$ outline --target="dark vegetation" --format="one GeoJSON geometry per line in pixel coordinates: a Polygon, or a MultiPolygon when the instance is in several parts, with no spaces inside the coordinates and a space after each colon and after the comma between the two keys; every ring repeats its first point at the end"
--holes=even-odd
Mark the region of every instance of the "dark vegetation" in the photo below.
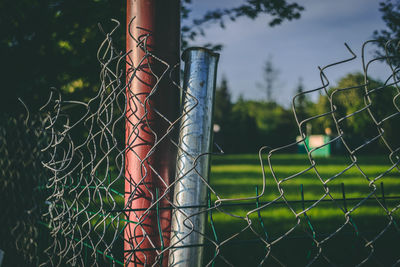
{"type": "MultiPolygon", "coordinates": [[[[121,21],[121,28],[114,38],[115,45],[123,52],[125,43],[125,2],[118,2],[107,0],[94,0],[88,1],[66,0],[27,0],[19,1],[5,0],[0,3],[0,26],[2,33],[0,40],[0,56],[2,60],[0,71],[2,78],[2,96],[0,100],[0,113],[21,113],[21,106],[17,99],[19,97],[34,111],[47,100],[50,87],[55,87],[65,95],[64,99],[87,100],[94,96],[99,86],[99,64],[95,53],[104,36],[96,23],[101,22],[105,31],[113,26],[109,19],[114,18],[121,21]]],[[[264,101],[249,101],[244,97],[234,103],[230,100],[227,81],[223,81],[217,93],[215,122],[221,126],[221,131],[216,134],[216,139],[225,152],[256,152],[261,145],[276,147],[293,141],[298,133],[291,110],[276,103],[270,97],[264,101]]],[[[241,17],[255,18],[267,14],[271,17],[265,26],[275,26],[286,21],[299,19],[302,12],[306,12],[302,6],[282,0],[245,0],[233,8],[221,9],[210,9],[202,18],[191,18],[191,0],[183,0],[181,9],[182,15],[182,47],[200,35],[204,35],[207,27],[213,24],[219,24],[222,28],[227,21],[233,21],[241,17]]],[[[380,4],[383,18],[388,26],[387,30],[375,32],[375,37],[382,39],[398,37],[399,1],[385,1],[380,4]]],[[[326,98],[322,97],[316,103],[312,103],[305,97],[299,99],[297,114],[301,117],[315,115],[325,111],[327,107],[326,98]]],[[[348,138],[353,139],[353,135],[362,134],[362,140],[366,139],[374,126],[367,125],[364,113],[363,118],[355,119],[354,130],[350,130],[348,138]]],[[[324,133],[325,128],[333,128],[332,121],[320,119],[311,122],[314,135],[324,133]]],[[[341,114],[352,111],[361,106],[363,100],[360,96],[363,88],[354,97],[356,103],[344,103],[341,114]]],[[[361,76],[352,76],[345,77],[342,84],[359,84],[361,76]]],[[[220,44],[204,44],[212,48],[221,48],[220,44]]],[[[395,129],[389,125],[388,134],[393,135],[395,129]]],[[[274,88],[267,84],[269,96],[274,88]]],[[[74,118],[74,109],[70,114],[74,118]]],[[[390,98],[390,94],[385,95],[390,98]]]]}
{"type": "MultiPolygon", "coordinates": [[[[299,133],[299,129],[296,124],[292,108],[286,108],[273,101],[263,101],[245,100],[241,97],[233,104],[231,100],[227,81],[223,80],[216,93],[215,114],[215,123],[219,125],[220,129],[215,135],[216,142],[221,145],[225,152],[238,153],[257,152],[260,147],[267,146],[274,148],[294,142],[299,133]]],[[[315,102],[310,101],[305,93],[296,98],[295,109],[299,122],[306,119],[329,112],[332,108],[328,97],[331,96],[333,104],[338,108],[334,115],[338,121],[342,118],[364,108],[367,104],[365,94],[374,89],[381,88],[368,95],[371,100],[370,110],[378,122],[398,112],[393,104],[393,99],[397,92],[396,88],[367,77],[368,84],[366,89],[363,73],[353,73],[345,76],[338,82],[337,86],[328,88],[328,95],[320,94],[319,99],[315,102]],[[341,90],[346,88],[350,90],[341,90]]],[[[372,139],[379,134],[377,127],[368,111],[365,110],[337,123],[344,131],[344,138],[353,149],[372,139]]],[[[305,126],[313,130],[301,129],[308,134],[326,134],[328,128],[333,137],[339,135],[332,114],[310,120],[305,126]]],[[[381,124],[384,128],[384,136],[393,147],[398,147],[399,143],[396,137],[400,129],[400,116],[395,116],[381,124]]],[[[385,144],[377,140],[376,144],[366,147],[360,153],[370,153],[380,151],[385,151],[385,144]]],[[[286,152],[293,152],[297,150],[297,146],[293,146],[286,152]]],[[[304,92],[303,86],[299,83],[298,93],[304,92]]]]}
{"type": "MultiPolygon", "coordinates": [[[[116,19],[121,22],[121,27],[113,39],[115,46],[124,52],[125,46],[125,13],[126,1],[98,0],[81,1],[77,0],[23,0],[19,1],[5,0],[0,2],[0,28],[2,33],[0,37],[0,54],[1,62],[0,69],[2,85],[2,96],[0,100],[0,112],[13,113],[18,103],[17,98],[21,97],[32,109],[44,103],[47,99],[50,87],[54,87],[62,91],[69,98],[77,100],[88,100],[93,96],[99,86],[99,78],[98,74],[100,69],[96,54],[104,35],[98,27],[99,22],[107,33],[115,26],[109,19],[116,19]]],[[[270,26],[278,25],[286,20],[298,19],[303,8],[295,3],[288,3],[284,0],[267,1],[263,0],[246,0],[230,9],[218,10],[211,8],[202,18],[193,19],[190,15],[192,0],[182,0],[182,45],[186,46],[188,41],[204,33],[205,26],[215,23],[223,25],[225,20],[231,20],[244,16],[254,18],[263,14],[271,15],[270,26]]],[[[208,44],[209,47],[220,46],[216,44],[208,44]]]]}

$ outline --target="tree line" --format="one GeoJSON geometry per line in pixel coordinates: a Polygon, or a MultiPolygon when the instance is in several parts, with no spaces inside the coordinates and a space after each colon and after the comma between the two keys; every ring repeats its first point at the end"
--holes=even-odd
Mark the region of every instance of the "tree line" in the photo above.
{"type": "MultiPolygon", "coordinates": [[[[104,37],[97,27],[97,22],[103,22],[105,30],[113,26],[105,24],[112,18],[125,21],[125,1],[117,2],[109,0],[90,0],[86,1],[70,0],[5,0],[0,2],[0,27],[2,31],[0,38],[0,51],[1,63],[0,68],[2,97],[0,97],[0,112],[8,114],[16,110],[25,112],[17,99],[21,97],[32,110],[46,102],[51,86],[59,89],[71,99],[87,100],[96,93],[99,86],[99,66],[96,56],[98,46],[104,37]]],[[[268,101],[250,101],[240,97],[234,104],[230,99],[228,90],[218,89],[215,120],[221,129],[216,135],[216,139],[225,149],[240,152],[254,151],[262,145],[279,146],[294,138],[298,133],[291,111],[272,101],[271,96],[271,89],[274,82],[274,71],[268,61],[265,67],[265,91],[268,101]]],[[[300,5],[283,0],[272,1],[258,0],[241,0],[234,7],[221,10],[211,8],[201,19],[191,19],[191,0],[182,0],[181,14],[184,22],[182,29],[182,45],[187,45],[189,41],[204,33],[207,25],[215,23],[223,27],[225,22],[242,17],[254,18],[267,13],[270,19],[265,25],[274,26],[286,21],[299,19],[302,13],[307,11],[300,5]]],[[[382,17],[388,28],[374,33],[374,38],[382,40],[399,38],[400,0],[386,0],[381,2],[382,17]]],[[[309,115],[312,109],[315,114],[326,110],[328,101],[322,97],[315,104],[300,96],[297,114],[304,116],[309,115]]],[[[310,122],[314,133],[324,133],[324,129],[333,127],[332,122],[319,120],[310,122]]],[[[114,40],[116,46],[124,50],[125,36],[124,22],[122,23],[120,33],[114,40]]],[[[367,127],[374,127],[359,124],[354,131],[358,134],[365,135],[367,127]]],[[[210,47],[221,48],[218,44],[205,44],[210,47]]],[[[355,107],[362,102],[350,104],[355,107]]],[[[219,87],[227,87],[227,82],[219,87]]],[[[390,125],[388,132],[394,131],[390,125]]],[[[364,121],[357,118],[356,123],[364,121]]]]}
{"type": "MultiPolygon", "coordinates": [[[[0,5],[0,54],[1,62],[0,66],[1,82],[0,112],[11,113],[19,107],[18,97],[22,98],[27,105],[34,108],[45,102],[48,95],[50,87],[55,87],[73,99],[88,99],[94,95],[99,85],[99,79],[98,75],[100,68],[96,55],[99,46],[105,37],[98,28],[99,22],[107,33],[116,25],[109,20],[116,19],[122,23],[119,30],[113,37],[114,44],[120,51],[124,51],[125,46],[126,18],[126,1],[100,0],[1,0],[0,5]]],[[[214,23],[223,26],[226,20],[234,20],[240,17],[246,17],[255,18],[260,15],[269,14],[269,26],[276,26],[285,21],[298,19],[304,8],[296,3],[289,3],[285,0],[268,1],[262,0],[241,0],[230,8],[222,9],[216,9],[211,6],[203,17],[195,19],[190,15],[192,0],[181,0],[182,28],[182,48],[188,45],[189,41],[200,35],[204,35],[204,26],[214,23]]],[[[220,44],[204,44],[211,48],[221,48],[220,44]]]]}
{"type": "MultiPolygon", "coordinates": [[[[11,113],[16,107],[19,96],[31,106],[46,100],[50,87],[55,87],[76,99],[86,99],[96,91],[99,85],[99,65],[97,61],[96,54],[99,45],[104,37],[98,29],[97,23],[101,22],[106,30],[115,26],[109,20],[113,18],[125,22],[125,1],[100,0],[89,0],[85,1],[73,0],[2,0],[0,4],[0,54],[1,62],[0,67],[2,96],[0,100],[0,112],[11,113]]],[[[288,21],[300,20],[302,12],[307,12],[301,5],[283,0],[241,0],[230,8],[222,9],[213,9],[212,5],[202,18],[192,18],[191,14],[192,8],[191,4],[192,0],[181,0],[182,28],[182,43],[183,47],[200,35],[204,35],[207,27],[211,24],[216,24],[224,27],[226,21],[233,21],[241,17],[248,17],[252,19],[267,14],[266,26],[272,27],[288,21]]],[[[382,40],[399,37],[400,5],[399,0],[387,0],[381,2],[382,17],[389,29],[374,32],[374,38],[382,40]]],[[[125,41],[125,23],[121,23],[120,33],[112,39],[116,45],[123,52],[125,41]]],[[[221,44],[203,44],[211,48],[221,48],[221,44]]]]}
{"type": "MultiPolygon", "coordinates": [[[[371,112],[377,122],[384,121],[380,124],[384,130],[383,137],[393,147],[398,147],[400,143],[397,137],[400,130],[400,116],[389,117],[398,112],[393,103],[397,90],[394,86],[390,86],[368,77],[368,97],[371,102],[366,102],[364,74],[360,73],[350,73],[341,78],[336,87],[330,87],[327,94],[321,94],[317,101],[311,101],[304,92],[304,87],[300,82],[296,91],[298,95],[295,99],[295,111],[299,122],[313,118],[303,125],[302,131],[308,134],[326,134],[332,137],[338,136],[337,123],[344,133],[343,137],[350,148],[356,148],[372,139],[380,134],[374,121],[369,112],[371,112]],[[336,110],[334,114],[318,117],[331,111],[330,97],[335,106],[336,110]],[[335,116],[337,122],[333,121],[335,116]],[[351,88],[347,90],[340,89],[351,88]],[[368,106],[369,110],[364,107],[368,106]]],[[[294,142],[299,134],[299,128],[296,122],[292,107],[286,108],[273,101],[257,100],[246,100],[241,96],[237,101],[232,102],[227,80],[224,78],[216,91],[214,118],[215,128],[215,142],[222,147],[223,152],[234,153],[253,153],[263,146],[274,148],[286,145],[294,142]]],[[[385,146],[381,139],[376,139],[376,145],[367,146],[360,151],[366,153],[386,151],[385,146]]],[[[291,149],[292,153],[298,149],[294,146],[291,149]]]]}

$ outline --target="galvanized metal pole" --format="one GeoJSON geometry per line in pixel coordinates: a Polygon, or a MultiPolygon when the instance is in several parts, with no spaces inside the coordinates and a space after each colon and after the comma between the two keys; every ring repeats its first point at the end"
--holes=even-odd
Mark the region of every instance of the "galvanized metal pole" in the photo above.
{"type": "Polygon", "coordinates": [[[179,83],[179,69],[170,75],[169,71],[180,61],[180,0],[127,0],[127,29],[126,38],[127,64],[126,69],[127,87],[126,92],[127,104],[125,134],[126,149],[125,156],[125,205],[127,224],[124,230],[124,250],[125,266],[151,266],[156,263],[166,266],[168,262],[168,252],[160,253],[164,248],[169,246],[171,214],[170,210],[162,208],[168,207],[171,200],[170,193],[158,201],[157,196],[163,196],[174,177],[176,149],[170,139],[175,139],[174,132],[167,132],[171,122],[177,119],[179,112],[179,90],[174,86],[172,81],[179,83]],[[155,210],[156,204],[159,209],[159,213],[155,210]],[[160,138],[168,134],[161,142],[160,138]]]}
{"type": "Polygon", "coordinates": [[[176,181],[174,192],[174,204],[180,208],[174,210],[172,215],[171,244],[174,248],[170,248],[169,266],[202,266],[203,248],[206,220],[205,207],[193,207],[207,205],[207,184],[210,165],[210,157],[207,153],[211,152],[212,146],[212,119],[217,67],[219,55],[205,48],[192,48],[184,51],[183,58],[185,65],[184,79],[183,114],[179,135],[179,144],[177,160],[176,181]],[[183,208],[191,205],[192,208],[183,208]]]}

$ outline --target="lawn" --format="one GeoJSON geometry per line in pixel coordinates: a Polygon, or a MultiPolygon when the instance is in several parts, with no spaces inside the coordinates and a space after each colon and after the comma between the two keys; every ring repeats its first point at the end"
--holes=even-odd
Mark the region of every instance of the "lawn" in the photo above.
{"type": "MultiPolygon", "coordinates": [[[[400,259],[400,253],[398,246],[400,239],[398,227],[399,213],[396,207],[400,205],[400,171],[393,167],[387,156],[359,156],[356,166],[345,156],[336,156],[315,159],[315,169],[310,167],[310,162],[306,155],[290,154],[279,154],[271,156],[271,164],[275,179],[272,173],[265,153],[263,157],[263,168],[257,154],[253,155],[230,155],[212,156],[212,164],[209,180],[214,191],[210,195],[210,205],[219,204],[218,208],[208,212],[207,240],[205,248],[205,264],[213,262],[214,266],[257,266],[261,263],[270,266],[286,265],[291,266],[304,266],[315,259],[314,266],[325,266],[329,263],[341,266],[353,266],[369,258],[367,266],[391,265],[400,259]],[[263,170],[265,174],[265,187],[263,192],[263,170]]],[[[113,249],[115,257],[122,262],[122,236],[124,220],[118,222],[109,215],[107,218],[94,212],[101,206],[103,210],[111,209],[112,202],[103,196],[104,207],[97,202],[95,195],[91,194],[92,202],[87,211],[91,217],[90,224],[95,227],[98,234],[107,230],[105,238],[111,240],[116,227],[121,233],[113,249]]],[[[112,182],[113,196],[119,209],[123,207],[123,181],[112,182]]],[[[97,247],[99,256],[104,250],[103,244],[97,247]]],[[[91,192],[102,192],[89,187],[91,192]]],[[[85,251],[91,245],[85,243],[85,251]]]]}
{"type": "MultiPolygon", "coordinates": [[[[316,257],[316,265],[328,265],[327,258],[332,264],[343,265],[354,265],[370,257],[368,263],[373,266],[379,263],[392,264],[400,258],[400,253],[396,248],[399,240],[399,232],[396,224],[390,222],[388,212],[392,215],[395,223],[400,218],[396,208],[400,203],[396,197],[400,196],[400,171],[394,168],[386,156],[362,156],[357,159],[358,165],[352,165],[351,159],[341,156],[333,156],[329,158],[316,158],[316,167],[309,169],[310,163],[306,155],[280,155],[271,156],[271,164],[276,180],[272,175],[266,155],[263,159],[265,174],[265,193],[255,200],[256,190],[260,193],[263,187],[263,172],[258,155],[231,155],[213,156],[210,183],[216,193],[211,196],[212,203],[218,198],[227,200],[219,211],[211,213],[218,243],[222,245],[215,266],[227,266],[222,257],[237,266],[257,266],[270,251],[265,264],[274,266],[282,264],[294,266],[305,265],[316,257]],[[251,221],[253,232],[247,226],[246,213],[251,221]],[[267,205],[259,213],[255,210],[257,206],[267,205]],[[266,247],[261,238],[271,245],[269,252],[266,247]],[[252,200],[228,200],[238,198],[252,198],[252,200]],[[278,192],[278,182],[283,196],[278,192]],[[307,213],[296,216],[305,209],[307,213]],[[231,238],[238,232],[242,232],[237,237],[231,238]],[[349,211],[350,217],[344,215],[349,211]],[[384,194],[385,200],[380,199],[384,194]]],[[[212,246],[207,251],[209,261],[215,253],[212,246]]],[[[216,239],[210,226],[210,236],[216,239]]]]}

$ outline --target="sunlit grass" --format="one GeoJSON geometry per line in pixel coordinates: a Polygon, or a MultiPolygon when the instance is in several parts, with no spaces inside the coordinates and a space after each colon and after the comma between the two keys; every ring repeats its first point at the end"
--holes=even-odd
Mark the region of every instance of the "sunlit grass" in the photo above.
{"type": "Polygon", "coordinates": [[[342,197],[342,183],[344,184],[346,196],[352,198],[366,197],[375,190],[376,194],[381,194],[381,181],[384,185],[384,191],[386,196],[395,195],[400,191],[400,172],[395,168],[391,169],[392,165],[388,160],[383,160],[379,157],[364,157],[359,160],[359,165],[360,169],[355,166],[351,167],[334,179],[331,178],[343,171],[351,164],[351,161],[343,157],[333,157],[330,159],[320,159],[315,168],[313,168],[289,180],[283,180],[307,169],[311,166],[305,156],[299,155],[276,155],[278,160],[274,165],[274,158],[272,158],[272,165],[275,176],[273,176],[268,164],[264,158],[264,170],[261,166],[257,155],[233,155],[214,158],[211,173],[210,182],[213,187],[221,198],[242,198],[255,196],[255,187],[258,186],[260,191],[263,185],[263,170],[265,173],[265,194],[262,200],[271,200],[278,196],[277,182],[281,182],[280,186],[285,190],[287,197],[300,199],[300,185],[304,186],[304,195],[305,199],[314,199],[321,196],[325,193],[324,184],[328,187],[333,197],[342,197]],[[379,178],[380,174],[387,172],[384,176],[379,178]],[[374,184],[370,182],[378,177],[374,184]],[[301,161],[304,164],[297,164],[301,161]]]}
{"type": "MultiPolygon", "coordinates": [[[[341,216],[345,213],[339,208],[344,208],[343,197],[344,192],[347,200],[347,205],[349,209],[357,205],[365,198],[369,199],[363,204],[368,209],[358,208],[358,212],[362,210],[360,216],[371,216],[384,209],[380,207],[371,207],[378,204],[376,198],[382,197],[383,193],[388,197],[400,196],[400,172],[395,168],[373,183],[371,181],[391,168],[391,163],[387,158],[379,156],[368,156],[360,157],[359,162],[360,169],[354,166],[336,178],[325,183],[325,181],[344,170],[352,162],[347,158],[339,156],[317,159],[316,170],[312,169],[289,180],[281,181],[310,167],[310,163],[305,155],[283,155],[279,154],[271,158],[275,179],[272,174],[266,157],[263,157],[264,168],[261,167],[258,155],[231,155],[213,156],[210,178],[210,184],[217,194],[211,194],[211,203],[218,199],[228,199],[253,198],[252,200],[246,201],[239,200],[234,203],[244,203],[243,207],[239,205],[229,208],[235,215],[244,216],[248,212],[255,208],[256,189],[258,192],[260,205],[275,200],[281,204],[275,204],[262,210],[262,216],[266,218],[295,218],[293,212],[284,204],[284,200],[291,202],[298,201],[290,207],[297,213],[302,211],[302,205],[307,208],[320,200],[333,207],[320,209],[318,205],[308,212],[316,213],[319,218],[328,218],[339,215],[341,216]],[[263,171],[265,171],[265,190],[262,196],[263,184],[263,171]],[[281,180],[280,187],[283,191],[283,196],[279,191],[278,184],[281,180]],[[305,202],[301,205],[302,195],[302,190],[305,202]],[[381,182],[384,186],[384,193],[382,190],[381,182]]],[[[115,203],[115,208],[120,210],[124,207],[123,188],[123,183],[116,181],[111,189],[113,200],[104,197],[109,210],[115,203]]],[[[214,217],[215,221],[222,221],[227,222],[233,218],[223,213],[215,212],[214,217]]],[[[91,201],[94,212],[101,204],[96,201],[91,201]]],[[[394,207],[395,202],[387,200],[386,204],[389,209],[394,207]]],[[[223,205],[231,201],[223,201],[223,205]]]]}
{"type": "MultiPolygon", "coordinates": [[[[400,196],[400,173],[385,156],[364,156],[358,158],[358,165],[351,167],[334,179],[330,179],[353,163],[349,158],[338,156],[327,158],[316,158],[316,167],[299,175],[295,175],[310,167],[310,162],[305,155],[280,155],[271,157],[272,173],[265,154],[263,158],[264,169],[257,155],[231,155],[213,156],[209,182],[216,194],[211,192],[211,206],[219,199],[225,199],[219,207],[208,213],[208,237],[214,239],[213,226],[219,243],[233,237],[235,242],[228,242],[219,252],[237,266],[256,266],[267,252],[259,237],[268,238],[269,243],[287,234],[289,239],[278,243],[279,249],[274,247],[274,255],[280,258],[285,258],[286,253],[293,253],[305,259],[316,253],[311,236],[320,241],[341,229],[339,237],[330,242],[333,248],[343,246],[347,239],[351,242],[354,238],[371,240],[390,225],[387,232],[382,238],[390,247],[396,235],[396,224],[391,224],[388,213],[398,222],[400,215],[396,208],[400,200],[389,198],[400,196]],[[263,190],[263,171],[265,175],[265,191],[261,194],[263,190]],[[240,198],[253,198],[250,200],[240,200],[240,198]],[[387,198],[383,203],[382,198],[384,194],[387,198]],[[292,179],[284,180],[292,175],[292,179]],[[256,202],[257,191],[259,198],[256,202]],[[246,240],[251,243],[242,243],[246,240]]],[[[125,214],[111,211],[113,209],[121,211],[124,207],[124,180],[113,181],[110,189],[105,182],[104,188],[90,188],[91,205],[87,206],[83,205],[90,194],[82,194],[78,208],[84,208],[90,217],[90,227],[99,234],[110,229],[118,230],[121,235],[126,224],[125,214]],[[112,197],[105,194],[106,190],[112,197]]],[[[207,248],[206,257],[210,260],[215,252],[212,245],[207,248]]],[[[226,266],[219,258],[216,262],[216,266],[226,266]]],[[[114,238],[107,231],[106,238],[114,238]]],[[[364,241],[360,241],[361,247],[366,245],[364,241]]],[[[346,261],[338,258],[339,264],[346,261]]],[[[392,263],[392,258],[386,262],[392,263]]],[[[327,254],[330,250],[324,250],[327,254]]]]}
{"type": "MultiPolygon", "coordinates": [[[[328,238],[323,248],[324,254],[337,265],[357,265],[369,255],[370,251],[365,240],[372,240],[382,232],[384,233],[374,242],[374,256],[381,262],[392,264],[398,259],[393,250],[399,240],[397,226],[400,215],[396,208],[400,204],[397,198],[382,201],[382,197],[400,197],[400,173],[398,168],[392,168],[393,164],[387,156],[359,156],[355,166],[345,169],[353,163],[347,156],[333,156],[329,158],[316,158],[316,167],[299,175],[295,175],[312,166],[306,155],[288,155],[278,154],[271,157],[273,174],[267,161],[267,155],[263,155],[263,168],[257,155],[225,155],[213,157],[210,178],[210,183],[216,194],[211,195],[212,202],[221,199],[254,198],[258,188],[258,195],[263,191],[263,171],[265,175],[265,193],[259,197],[259,204],[254,200],[234,200],[239,205],[229,205],[232,201],[227,201],[217,210],[213,210],[209,217],[209,224],[211,216],[219,242],[232,238],[229,245],[220,249],[219,253],[237,266],[257,266],[265,256],[267,251],[261,241],[260,237],[272,242],[287,234],[287,237],[272,247],[271,253],[286,264],[297,266],[304,266],[318,253],[311,235],[320,242],[328,238]],[[356,256],[350,258],[345,255],[354,252],[356,256]],[[334,179],[331,178],[345,170],[334,179]],[[279,187],[283,191],[283,195],[279,192],[279,187]],[[390,222],[390,216],[396,220],[390,222]],[[257,211],[257,203],[261,210],[257,211]],[[274,204],[267,204],[274,200],[274,204]]],[[[270,256],[265,264],[274,266],[278,263],[270,256]]],[[[323,266],[327,264],[321,256],[315,266],[323,266]]],[[[227,266],[219,257],[216,262],[216,266],[227,266]]],[[[210,260],[214,254],[212,248],[208,253],[210,260]]]]}

